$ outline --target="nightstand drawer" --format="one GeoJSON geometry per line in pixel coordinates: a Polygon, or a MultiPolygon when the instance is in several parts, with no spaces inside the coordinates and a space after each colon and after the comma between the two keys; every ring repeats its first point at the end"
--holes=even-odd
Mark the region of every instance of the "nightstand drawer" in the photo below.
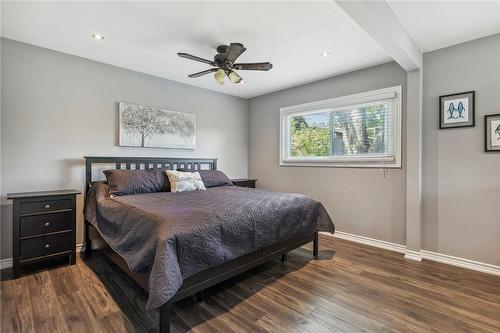
{"type": "Polygon", "coordinates": [[[48,255],[72,250],[72,232],[66,232],[64,233],[58,234],[33,238],[21,241],[21,260],[42,257],[48,255]]]}
{"type": "Polygon", "coordinates": [[[21,215],[30,214],[43,213],[47,212],[67,209],[71,209],[71,201],[68,199],[62,199],[60,200],[49,200],[33,202],[26,202],[21,204],[21,215]]]}
{"type": "Polygon", "coordinates": [[[43,235],[49,233],[68,230],[72,230],[71,216],[71,212],[62,212],[56,213],[30,216],[21,218],[20,231],[20,237],[26,237],[39,235],[43,235]]]}

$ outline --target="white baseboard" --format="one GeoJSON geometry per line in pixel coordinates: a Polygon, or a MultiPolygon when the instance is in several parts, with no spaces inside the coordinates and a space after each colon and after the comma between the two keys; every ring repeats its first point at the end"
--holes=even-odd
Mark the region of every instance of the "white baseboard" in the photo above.
{"type": "Polygon", "coordinates": [[[84,252],[85,252],[85,243],[81,243],[83,244],[77,244],[76,247],[76,251],[77,253],[84,252]]]}
{"type": "Polygon", "coordinates": [[[400,253],[406,253],[406,246],[398,244],[380,240],[370,238],[339,231],[335,231],[333,236],[338,238],[347,240],[367,245],[388,250],[400,253]]]}
{"type": "Polygon", "coordinates": [[[418,261],[416,262],[421,262],[422,258],[421,253],[420,251],[416,251],[410,250],[407,249],[405,254],[404,257],[405,259],[409,260],[418,261]]]}
{"type": "Polygon", "coordinates": [[[464,268],[482,272],[500,276],[500,266],[484,263],[467,259],[434,252],[425,250],[421,250],[420,252],[423,259],[431,260],[433,261],[447,264],[464,268]]]}
{"type": "MultiPolygon", "coordinates": [[[[463,268],[500,276],[500,266],[480,262],[467,259],[425,250],[415,251],[407,249],[405,245],[398,244],[366,237],[352,234],[344,232],[336,231],[333,237],[335,237],[375,247],[384,249],[404,254],[405,259],[411,260],[419,262],[423,259],[438,262],[463,268]]],[[[328,233],[323,233],[326,235],[332,235],[328,233]]]]}
{"type": "MultiPolygon", "coordinates": [[[[333,236],[339,238],[363,244],[396,252],[404,254],[405,259],[411,260],[419,262],[423,259],[429,260],[442,263],[486,273],[500,276],[500,266],[493,265],[458,257],[448,255],[425,250],[415,251],[409,250],[403,245],[375,239],[343,232],[337,231],[333,236]]],[[[0,269],[3,269],[12,267],[12,258],[8,258],[0,260],[0,269]]],[[[85,243],[77,244],[76,249],[76,253],[84,252],[85,247],[85,243]]],[[[332,235],[328,233],[323,233],[326,235],[332,235]]]]}
{"type": "Polygon", "coordinates": [[[3,269],[12,267],[12,258],[7,258],[5,259],[1,259],[0,262],[0,269],[3,269]]]}
{"type": "MultiPolygon", "coordinates": [[[[12,267],[12,258],[8,258],[4,259],[1,259],[0,262],[0,270],[12,267]]],[[[76,253],[84,252],[85,243],[81,243],[83,244],[77,244],[76,247],[76,253]]]]}

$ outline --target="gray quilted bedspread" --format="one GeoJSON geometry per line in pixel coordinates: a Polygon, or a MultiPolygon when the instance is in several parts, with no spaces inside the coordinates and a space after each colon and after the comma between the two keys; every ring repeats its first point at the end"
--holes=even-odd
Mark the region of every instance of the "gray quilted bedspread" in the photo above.
{"type": "Polygon", "coordinates": [[[193,274],[275,243],[319,231],[334,232],[334,226],[329,216],[321,203],[305,195],[273,192],[232,186],[225,186],[210,188],[205,191],[186,192],[180,193],[162,192],[112,197],[108,196],[108,186],[103,182],[97,182],[92,187],[86,199],[85,218],[96,227],[112,248],[125,259],[131,271],[149,274],[149,296],[147,308],[151,310],[160,306],[171,298],[182,284],[183,279],[193,274]]]}

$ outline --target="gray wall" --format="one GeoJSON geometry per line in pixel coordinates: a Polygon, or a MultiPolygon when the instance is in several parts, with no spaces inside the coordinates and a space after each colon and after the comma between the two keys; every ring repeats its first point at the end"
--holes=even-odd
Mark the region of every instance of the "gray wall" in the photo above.
{"type": "Polygon", "coordinates": [[[492,36],[424,54],[423,114],[423,171],[424,175],[423,192],[424,205],[423,214],[423,245],[424,249],[496,265],[500,264],[500,153],[484,153],[484,114],[500,114],[500,34],[492,36]],[[476,90],[476,127],[470,128],[438,130],[439,95],[476,90]]]}
{"type": "MultiPolygon", "coordinates": [[[[403,153],[403,168],[388,170],[385,178],[380,169],[330,168],[304,167],[279,167],[279,109],[283,107],[336,97],[398,85],[403,85],[403,137],[405,132],[404,127],[406,115],[406,72],[395,63],[389,63],[274,93],[251,99],[249,105],[249,175],[258,179],[258,187],[271,190],[297,192],[310,195],[323,203],[333,218],[337,230],[405,245],[406,191],[406,177],[405,154],[403,153]]],[[[406,150],[406,143],[403,139],[403,152],[406,150]]]]}
{"type": "MultiPolygon", "coordinates": [[[[83,155],[198,157],[219,157],[219,168],[232,177],[247,177],[248,102],[243,99],[229,96],[65,54],[9,40],[1,39],[2,68],[1,79],[2,106],[1,135],[2,220],[1,240],[2,258],[11,257],[11,205],[6,202],[4,195],[8,192],[64,188],[75,188],[83,190],[84,182],[83,155]],[[137,149],[117,147],[117,101],[124,101],[197,114],[197,147],[195,151],[186,151],[159,149],[137,149]]],[[[77,243],[82,243],[82,195],[78,201],[78,232],[77,243]]]]}
{"type": "MultiPolygon", "coordinates": [[[[403,168],[388,171],[385,177],[379,169],[279,167],[279,108],[304,103],[402,84],[406,98],[406,72],[393,62],[255,98],[248,101],[68,55],[8,40],[2,39],[2,46],[1,189],[2,200],[1,219],[1,258],[10,257],[11,207],[5,200],[5,192],[71,187],[83,189],[83,155],[129,155],[219,157],[220,167],[231,177],[247,176],[247,146],[249,175],[258,178],[258,187],[274,190],[307,193],[323,202],[333,218],[338,230],[405,245],[406,191],[406,132],[403,128],[403,168]],[[117,118],[116,102],[120,100],[158,106],[197,114],[197,149],[193,152],[166,150],[117,148],[117,118]]],[[[488,154],[483,152],[484,129],[483,118],[485,114],[500,113],[500,34],[424,54],[423,118],[423,249],[494,264],[500,266],[500,219],[497,212],[500,201],[500,153],[488,154]],[[476,90],[476,128],[438,130],[438,96],[467,90],[476,90]]],[[[81,242],[81,214],[79,214],[78,242],[81,242]]],[[[406,108],[403,108],[403,127],[406,122],[406,108]]],[[[78,202],[81,213],[83,199],[78,202]]]]}

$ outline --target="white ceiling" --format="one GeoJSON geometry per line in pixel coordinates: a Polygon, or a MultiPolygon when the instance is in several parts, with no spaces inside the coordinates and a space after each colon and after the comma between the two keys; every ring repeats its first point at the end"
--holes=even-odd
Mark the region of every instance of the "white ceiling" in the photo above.
{"type": "Polygon", "coordinates": [[[405,26],[408,32],[424,52],[428,52],[437,49],[461,43],[494,34],[500,33],[500,1],[388,1],[389,4],[405,26]]]}
{"type": "MultiPolygon", "coordinates": [[[[288,1],[266,2],[241,1],[163,2],[79,2],[43,2],[1,1],[1,36],[8,38],[189,84],[237,96],[248,98],[391,61],[387,53],[344,12],[334,1],[288,1]],[[239,58],[238,62],[272,62],[274,67],[270,72],[240,71],[245,80],[245,85],[234,85],[227,81],[223,87],[217,84],[212,75],[191,79],[186,75],[210,68],[210,66],[177,57],[176,52],[186,52],[212,60],[217,45],[232,42],[242,42],[248,50],[239,58]],[[101,33],[106,38],[100,42],[90,37],[94,33],[101,33]],[[332,54],[328,57],[319,56],[324,50],[332,54]]],[[[420,48],[426,52],[500,32],[500,1],[387,1],[420,48]]]]}
{"type": "Polygon", "coordinates": [[[313,2],[50,2],[14,2],[2,1],[2,16],[1,33],[4,37],[185,83],[233,95],[247,98],[390,61],[386,53],[346,14],[333,1],[313,2]],[[193,79],[187,78],[188,74],[208,69],[208,65],[179,58],[176,52],[186,52],[212,60],[217,44],[241,41],[248,49],[237,61],[244,62],[271,61],[275,67],[269,72],[239,71],[246,81],[245,85],[235,85],[228,82],[223,86],[216,84],[212,74],[193,79]],[[90,35],[97,32],[103,34],[105,39],[101,41],[94,40],[90,35]],[[320,56],[321,51],[331,52],[330,56],[325,58],[320,56]]]}

